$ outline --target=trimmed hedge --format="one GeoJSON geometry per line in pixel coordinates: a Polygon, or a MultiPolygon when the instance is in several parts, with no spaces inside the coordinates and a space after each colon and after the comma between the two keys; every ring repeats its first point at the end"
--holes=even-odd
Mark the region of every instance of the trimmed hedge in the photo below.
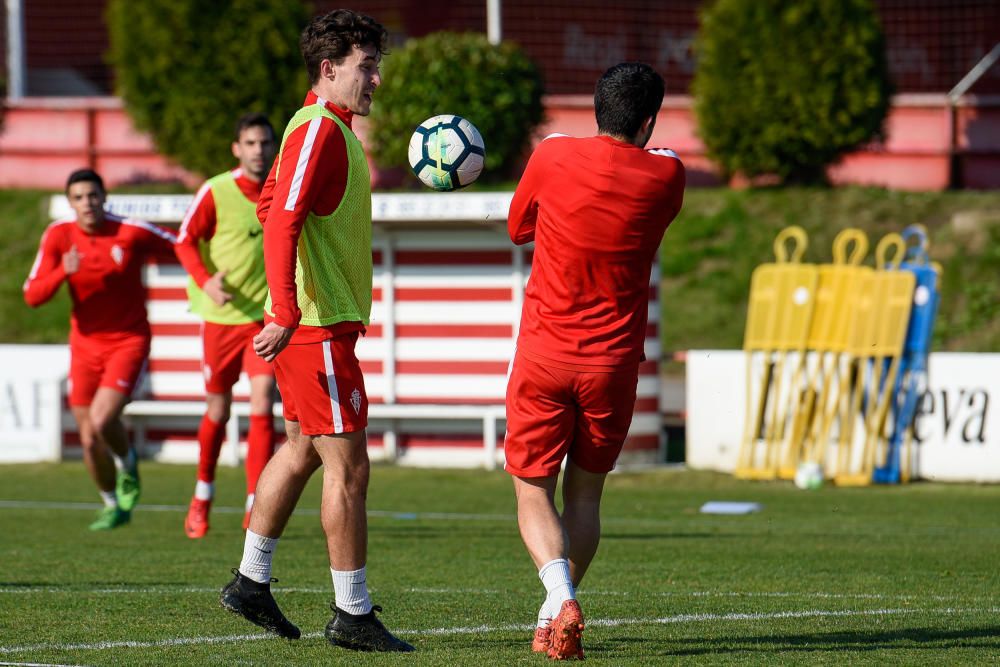
{"type": "Polygon", "coordinates": [[[739,173],[749,177],[773,173],[785,181],[821,181],[825,167],[847,151],[878,136],[890,104],[890,86],[882,30],[870,0],[718,0],[703,12],[701,29],[696,44],[698,64],[692,87],[700,135],[710,155],[729,175],[739,173]]]}
{"type": "Polygon", "coordinates": [[[108,60],[116,69],[116,86],[136,127],[151,133],[159,151],[177,160],[183,167],[206,176],[222,171],[234,165],[230,149],[236,119],[248,110],[266,113],[280,136],[284,124],[298,108],[309,86],[298,48],[299,33],[311,16],[302,2],[290,0],[110,0],[107,15],[111,46],[108,60]]]}
{"type": "Polygon", "coordinates": [[[384,167],[405,167],[408,174],[407,146],[414,128],[431,116],[448,113],[465,117],[478,128],[486,143],[486,165],[481,181],[497,181],[509,177],[530,143],[533,130],[543,118],[542,95],[543,89],[540,71],[513,41],[492,46],[483,34],[439,32],[416,39],[412,39],[386,56],[383,66],[383,83],[376,92],[372,113],[371,148],[377,163],[384,167]]]}

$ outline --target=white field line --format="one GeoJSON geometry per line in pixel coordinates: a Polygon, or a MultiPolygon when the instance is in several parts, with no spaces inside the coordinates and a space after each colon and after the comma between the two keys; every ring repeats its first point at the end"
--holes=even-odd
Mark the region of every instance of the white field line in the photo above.
{"type": "MultiPolygon", "coordinates": [[[[857,594],[820,592],[725,591],[635,591],[579,590],[578,594],[582,600],[591,597],[634,597],[638,598],[659,597],[690,598],[708,597],[715,598],[781,598],[796,599],[801,598],[843,600],[947,601],[970,598],[966,596],[857,594]]],[[[219,593],[222,587],[178,587],[156,586],[152,587],[112,586],[96,588],[18,587],[0,588],[0,595],[62,594],[83,595],[116,595],[125,594],[148,595],[200,594],[219,593]]],[[[509,595],[514,591],[498,589],[422,587],[411,587],[399,591],[412,594],[433,595],[476,595],[480,596],[509,595]]],[[[279,587],[274,589],[277,594],[287,593],[332,595],[332,587],[279,587]]],[[[371,592],[380,592],[378,588],[370,587],[371,592]]],[[[993,597],[983,597],[984,601],[992,601],[993,597]]]]}
{"type": "MultiPolygon", "coordinates": [[[[516,523],[516,516],[512,514],[431,512],[417,512],[369,509],[366,514],[370,517],[403,520],[466,521],[476,522],[490,521],[516,523]]],[[[0,500],[0,509],[95,511],[104,508],[103,503],[89,502],[66,502],[44,501],[0,500]]],[[[602,517],[602,524],[619,525],[675,526],[677,522],[652,519],[622,517],[602,517]]],[[[156,512],[185,513],[189,510],[187,505],[160,505],[141,504],[137,506],[140,511],[156,512]]],[[[213,513],[242,515],[245,510],[243,506],[212,506],[213,513]]],[[[301,508],[294,511],[295,515],[318,516],[320,510],[313,508],[301,508]]]]}
{"type": "MultiPolygon", "coordinates": [[[[712,622],[731,622],[829,617],[855,617],[911,615],[921,613],[952,615],[972,613],[997,613],[1000,608],[943,608],[937,609],[887,608],[870,610],[809,610],[762,613],[688,614],[654,618],[588,619],[587,624],[592,627],[611,627],[712,622]]],[[[203,636],[145,641],[128,640],[69,644],[47,643],[0,647],[0,654],[12,654],[36,651],[92,651],[125,648],[151,648],[230,643],[270,639],[277,640],[276,636],[264,634],[243,634],[214,637],[203,636]]],[[[499,632],[529,632],[534,628],[534,624],[508,624],[430,628],[418,630],[399,630],[396,634],[404,638],[412,636],[445,636],[479,634],[499,632]]],[[[302,639],[314,639],[324,636],[319,632],[302,634],[302,639]]]]}
{"type": "Polygon", "coordinates": [[[80,665],[67,665],[44,663],[7,662],[0,662],[0,666],[34,667],[85,667],[80,665]]]}
{"type": "MultiPolygon", "coordinates": [[[[516,515],[431,512],[412,512],[381,510],[368,510],[367,514],[371,517],[400,519],[407,520],[502,521],[515,522],[516,515]]],[[[104,508],[102,503],[0,500],[0,509],[45,509],[87,511],[94,511],[104,508]]],[[[173,512],[186,513],[189,508],[185,505],[159,505],[139,504],[139,509],[143,511],[158,512],[173,512]]],[[[245,507],[212,506],[212,513],[235,514],[243,515],[245,507]]],[[[295,510],[296,514],[317,516],[319,509],[303,508],[295,510]]]]}

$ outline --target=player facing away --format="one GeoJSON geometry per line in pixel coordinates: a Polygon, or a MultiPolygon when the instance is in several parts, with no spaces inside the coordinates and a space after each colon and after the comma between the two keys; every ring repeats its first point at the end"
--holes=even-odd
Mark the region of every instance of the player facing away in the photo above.
{"type": "Polygon", "coordinates": [[[51,223],[42,236],[39,250],[23,289],[26,303],[34,308],[50,300],[64,281],[68,286],[72,302],[70,333],[69,405],[78,427],[85,464],[105,504],[90,530],[109,530],[128,523],[141,493],[136,450],[130,445],[120,416],[145,368],[150,348],[151,333],[145,306],[146,292],[141,279],[141,266],[151,254],[173,253],[174,234],[149,223],[120,217],[104,211],[106,192],[101,177],[89,168],[74,171],[67,180],[66,194],[74,216],[51,223]]]}
{"type": "Polygon", "coordinates": [[[599,135],[583,139],[554,134],[538,144],[512,198],[508,219],[508,233],[515,244],[535,243],[531,274],[526,289],[517,344],[506,391],[507,431],[505,442],[506,468],[513,478],[520,533],[547,593],[540,609],[532,649],[555,659],[584,658],[581,637],[585,619],[574,594],[597,550],[600,534],[599,507],[605,479],[619,456],[631,422],[646,330],[651,266],[665,230],[681,208],[686,171],[673,151],[644,149],[651,136],[664,94],[663,80],[650,66],[639,63],[622,63],[607,70],[597,83],[594,102],[599,135]],[[553,501],[561,466],[567,456],[563,484],[563,513],[559,514],[553,501]]]}
{"type": "Polygon", "coordinates": [[[186,535],[193,539],[202,538],[209,529],[209,514],[214,492],[215,472],[233,400],[233,387],[243,370],[250,379],[250,409],[246,474],[247,499],[243,526],[246,530],[258,478],[274,450],[273,398],[275,382],[272,365],[254,354],[253,338],[264,326],[264,302],[267,292],[263,250],[263,231],[256,214],[256,206],[276,149],[274,130],[265,115],[251,112],[238,118],[232,151],[240,166],[209,179],[199,190],[181,225],[175,254],[190,275],[188,290],[191,311],[202,317],[203,361],[207,406],[198,431],[199,459],[195,489],[184,525],[186,535]]]}
{"type": "Polygon", "coordinates": [[[278,158],[267,179],[257,209],[263,225],[266,275],[269,289],[264,328],[254,340],[255,351],[266,361],[273,360],[282,399],[288,442],[269,460],[258,483],[240,566],[221,594],[222,606],[283,637],[295,640],[301,633],[279,610],[270,592],[272,559],[279,539],[308,479],[323,466],[321,521],[326,537],[335,598],[325,635],[331,644],[351,649],[377,651],[412,651],[414,647],[392,635],[377,618],[366,584],[367,541],[366,496],[369,474],[366,434],[368,401],[354,345],[369,320],[372,293],[371,188],[365,153],[350,127],[354,115],[367,115],[381,78],[379,67],[388,34],[374,19],[348,10],[337,10],[311,20],[299,42],[312,87],[304,103],[286,127],[278,158]]]}

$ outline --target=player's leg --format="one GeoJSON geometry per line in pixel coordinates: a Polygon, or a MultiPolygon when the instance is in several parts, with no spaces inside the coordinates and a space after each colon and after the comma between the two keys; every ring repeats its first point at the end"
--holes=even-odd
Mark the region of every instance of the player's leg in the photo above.
{"type": "MultiPolygon", "coordinates": [[[[258,481],[256,497],[245,539],[243,556],[239,568],[233,570],[234,579],[223,588],[220,602],[223,607],[272,632],[288,639],[298,639],[301,631],[286,618],[277,605],[270,591],[272,562],[278,541],[306,484],[321,462],[308,436],[301,435],[298,422],[286,420],[285,428],[288,440],[268,463],[258,481]]],[[[290,393],[286,392],[284,399],[286,417],[291,414],[290,393]]]]}
{"type": "Polygon", "coordinates": [[[95,429],[108,446],[114,459],[117,470],[116,491],[120,508],[129,513],[137,504],[141,491],[138,467],[138,453],[130,446],[121,416],[125,406],[144,376],[150,349],[150,337],[141,335],[129,337],[106,346],[102,351],[103,370],[99,386],[90,407],[90,419],[95,429]]]}
{"type": "Polygon", "coordinates": [[[314,447],[322,458],[324,467],[321,521],[326,536],[335,600],[331,607],[335,614],[325,629],[325,637],[333,645],[355,650],[387,652],[410,652],[414,647],[391,634],[375,615],[382,608],[373,606],[367,587],[367,527],[366,500],[370,469],[365,431],[368,414],[368,402],[360,366],[354,351],[357,333],[325,341],[318,346],[323,361],[325,390],[308,411],[316,418],[309,426],[314,447]]]}
{"type": "Polygon", "coordinates": [[[103,387],[98,388],[87,411],[87,416],[97,447],[101,453],[97,455],[102,469],[102,496],[105,496],[107,483],[111,482],[116,504],[114,508],[109,507],[106,499],[106,509],[90,527],[94,530],[110,529],[127,523],[130,519],[130,513],[138,497],[138,485],[130,480],[138,480],[136,452],[129,448],[126,431],[119,415],[129,398],[117,390],[103,387]]]}
{"type": "Polygon", "coordinates": [[[590,473],[570,460],[566,466],[562,487],[563,505],[562,521],[568,540],[568,556],[573,587],[578,587],[596,553],[601,536],[600,506],[606,473],[590,473]]]}
{"type": "Polygon", "coordinates": [[[566,468],[563,486],[563,524],[567,530],[572,578],[575,586],[580,584],[597,550],[600,538],[600,504],[607,474],[613,469],[622,449],[630,427],[634,410],[638,377],[637,366],[610,372],[580,373],[577,385],[577,399],[579,407],[575,433],[566,468]]]}
{"type": "Polygon", "coordinates": [[[195,539],[203,537],[209,529],[209,515],[214,495],[214,484],[218,461],[226,433],[226,426],[230,415],[232,399],[231,389],[220,392],[206,392],[206,410],[199,425],[198,433],[199,455],[194,492],[190,502],[184,525],[186,535],[190,538],[195,539]]]}
{"type": "Polygon", "coordinates": [[[114,497],[115,467],[109,450],[100,433],[95,430],[90,418],[90,407],[99,386],[103,369],[100,350],[92,350],[91,345],[84,343],[71,343],[71,361],[68,379],[70,407],[78,428],[85,466],[102,495],[111,494],[105,498],[105,504],[116,505],[114,497]]]}
{"type": "Polygon", "coordinates": [[[243,357],[243,367],[250,380],[250,410],[248,440],[248,450],[245,466],[247,496],[245,505],[244,530],[248,527],[250,513],[254,500],[256,486],[261,473],[269,460],[273,455],[276,442],[273,412],[275,385],[273,365],[264,361],[253,352],[252,345],[253,335],[249,335],[243,357]]]}
{"type": "Polygon", "coordinates": [[[90,421],[89,414],[89,406],[74,406],[70,408],[77,425],[85,466],[98,489],[106,508],[117,508],[117,501],[115,493],[115,466],[108,449],[95,431],[90,421]]]}
{"type": "Polygon", "coordinates": [[[561,463],[571,445],[576,411],[572,394],[574,375],[570,372],[541,365],[519,354],[514,358],[508,383],[506,401],[508,422],[505,443],[506,469],[512,475],[517,503],[518,524],[522,538],[536,566],[547,595],[539,610],[532,651],[548,652],[551,657],[577,657],[583,653],[579,646],[582,618],[570,576],[567,538],[554,503],[555,488],[561,463]],[[553,653],[553,638],[559,639],[558,649],[567,654],[553,653]],[[569,636],[574,646],[567,646],[564,636],[569,636]],[[558,637],[554,634],[558,624],[558,637]]]}
{"type": "Polygon", "coordinates": [[[226,429],[230,416],[232,400],[232,388],[239,378],[242,349],[245,343],[234,326],[205,322],[202,327],[202,342],[203,350],[201,367],[205,383],[206,397],[206,410],[200,422],[198,431],[199,455],[195,487],[184,523],[185,534],[190,538],[197,539],[203,537],[209,529],[209,514],[214,495],[214,483],[219,456],[226,436],[226,429]]]}

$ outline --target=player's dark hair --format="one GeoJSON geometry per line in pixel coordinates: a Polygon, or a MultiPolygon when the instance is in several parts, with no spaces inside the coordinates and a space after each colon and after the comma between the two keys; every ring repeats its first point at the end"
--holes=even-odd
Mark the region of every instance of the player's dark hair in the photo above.
{"type": "Polygon", "coordinates": [[[106,193],[106,191],[103,180],[97,172],[88,168],[79,169],[71,173],[67,179],[65,191],[68,195],[69,188],[74,184],[80,182],[93,182],[100,188],[101,192],[106,193]]]}
{"type": "Polygon", "coordinates": [[[661,107],[665,89],[663,78],[648,64],[636,62],[624,62],[609,68],[601,77],[597,83],[594,99],[595,111],[598,128],[603,133],[632,140],[637,134],[644,120],[656,114],[661,107]]]}
{"type": "Polygon", "coordinates": [[[235,141],[239,141],[243,131],[251,127],[263,127],[270,131],[272,139],[275,135],[275,131],[269,120],[265,114],[257,112],[251,112],[243,115],[237,120],[235,127],[235,141]]]}
{"type": "Polygon", "coordinates": [[[316,84],[320,75],[320,64],[325,58],[336,64],[340,64],[351,51],[353,46],[373,45],[379,54],[387,54],[388,31],[371,17],[346,9],[340,9],[315,17],[304,29],[300,38],[300,48],[311,84],[316,84]]]}

